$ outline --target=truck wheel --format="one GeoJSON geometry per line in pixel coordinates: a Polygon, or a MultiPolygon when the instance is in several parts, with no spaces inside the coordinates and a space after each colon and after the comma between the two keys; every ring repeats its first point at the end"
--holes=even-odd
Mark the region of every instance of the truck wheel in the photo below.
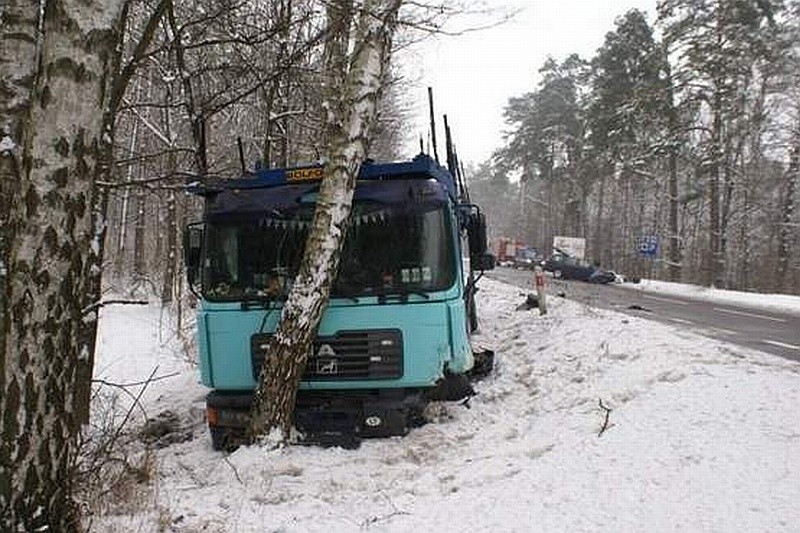
{"type": "Polygon", "coordinates": [[[238,431],[232,430],[228,428],[215,426],[216,427],[209,427],[211,437],[212,449],[216,451],[232,452],[236,450],[240,445],[244,443],[244,434],[238,431]]]}
{"type": "Polygon", "coordinates": [[[217,427],[209,427],[210,435],[211,437],[212,449],[216,451],[225,451],[225,444],[227,440],[227,432],[223,428],[217,427]]]}
{"type": "Polygon", "coordinates": [[[553,277],[557,279],[563,278],[562,277],[562,271],[560,270],[555,270],[553,273],[553,277]]]}
{"type": "Polygon", "coordinates": [[[424,415],[424,407],[410,408],[407,415],[408,425],[411,428],[416,428],[421,427],[427,423],[427,420],[424,415]]]}
{"type": "Polygon", "coordinates": [[[428,394],[428,399],[435,401],[458,401],[475,395],[475,391],[469,381],[468,377],[464,374],[454,374],[446,372],[444,378],[439,381],[434,389],[430,390],[428,394]]]}

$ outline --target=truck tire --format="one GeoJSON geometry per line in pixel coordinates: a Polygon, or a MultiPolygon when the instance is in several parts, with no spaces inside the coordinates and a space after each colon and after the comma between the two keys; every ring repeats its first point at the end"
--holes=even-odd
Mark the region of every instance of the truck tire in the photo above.
{"type": "Polygon", "coordinates": [[[212,449],[215,451],[226,451],[227,433],[224,428],[218,427],[209,427],[209,430],[211,438],[212,449]]]}
{"type": "Polygon", "coordinates": [[[245,437],[243,432],[234,430],[229,428],[214,426],[216,427],[209,427],[211,439],[212,449],[216,451],[233,452],[241,445],[245,443],[245,437]]]}
{"type": "Polygon", "coordinates": [[[475,391],[471,384],[467,375],[463,374],[454,374],[446,372],[444,378],[437,383],[436,387],[428,392],[428,399],[435,401],[458,401],[475,395],[475,391]]]}

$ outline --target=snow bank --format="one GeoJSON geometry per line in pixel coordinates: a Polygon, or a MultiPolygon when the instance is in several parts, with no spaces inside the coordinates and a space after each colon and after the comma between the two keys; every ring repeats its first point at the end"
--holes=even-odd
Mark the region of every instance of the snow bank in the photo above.
{"type": "MultiPolygon", "coordinates": [[[[549,315],[513,310],[523,298],[516,287],[484,278],[479,296],[482,330],[476,341],[497,350],[497,371],[477,385],[478,395],[467,405],[433,404],[428,413],[431,422],[402,438],[365,441],[359,450],[294,447],[273,450],[247,446],[228,456],[212,451],[200,417],[193,418],[196,439],[156,451],[158,479],[150,489],[148,505],[137,513],[104,516],[93,521],[96,531],[155,531],[164,526],[173,531],[301,532],[376,531],[634,531],[793,531],[800,520],[800,458],[796,406],[800,404],[800,365],[716,342],[673,327],[596,309],[558,298],[551,299],[549,315]],[[598,436],[606,418],[599,401],[611,409],[608,427],[598,436]]],[[[125,310],[125,320],[104,314],[102,350],[115,351],[125,362],[114,362],[107,353],[100,358],[108,375],[121,370],[128,378],[145,374],[154,362],[169,359],[154,343],[152,310],[125,310]]],[[[199,409],[198,387],[187,383],[194,370],[180,360],[172,368],[182,368],[181,384],[148,399],[150,409],[199,409]]]]}
{"type": "Polygon", "coordinates": [[[693,285],[645,279],[637,284],[626,283],[617,286],[652,293],[670,294],[693,299],[715,302],[794,314],[800,314],[800,296],[781,294],[766,294],[726,290],[693,285]]]}

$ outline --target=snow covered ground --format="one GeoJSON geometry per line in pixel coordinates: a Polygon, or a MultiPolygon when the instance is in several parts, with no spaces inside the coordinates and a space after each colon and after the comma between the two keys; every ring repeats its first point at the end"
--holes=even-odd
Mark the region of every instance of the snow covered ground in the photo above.
{"type": "Polygon", "coordinates": [[[800,314],[800,296],[781,294],[764,294],[718,289],[694,285],[644,279],[638,284],[625,283],[618,286],[651,293],[670,294],[698,300],[702,300],[768,310],[800,314]]]}
{"type": "Polygon", "coordinates": [[[212,451],[202,421],[204,388],[196,384],[196,369],[183,357],[175,339],[159,338],[159,314],[156,308],[105,308],[98,351],[98,376],[113,381],[145,380],[158,364],[157,375],[178,374],[151,384],[143,397],[148,416],[172,409],[195,438],[155,450],[154,480],[141,487],[137,503],[124,502],[91,521],[94,531],[346,532],[364,530],[394,532],[419,531],[461,532],[568,531],[796,531],[800,520],[800,420],[800,364],[717,342],[674,327],[597,309],[552,297],[548,315],[514,310],[523,298],[515,287],[484,278],[480,296],[481,332],[476,341],[497,351],[496,372],[476,385],[478,392],[468,408],[457,403],[432,405],[428,414],[431,422],[402,438],[365,441],[358,451],[297,446],[280,449],[245,447],[228,456],[212,451]],[[598,402],[611,409],[606,430],[599,436],[606,414],[598,402]]]}

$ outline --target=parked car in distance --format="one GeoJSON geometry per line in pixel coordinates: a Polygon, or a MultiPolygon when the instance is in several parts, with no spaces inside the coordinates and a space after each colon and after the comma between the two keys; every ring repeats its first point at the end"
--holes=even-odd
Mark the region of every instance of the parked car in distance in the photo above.
{"type": "Polygon", "coordinates": [[[537,249],[529,246],[525,246],[517,249],[513,262],[513,267],[520,269],[528,269],[533,270],[535,266],[540,264],[543,258],[542,253],[537,249]]]}
{"type": "Polygon", "coordinates": [[[606,271],[597,269],[592,273],[587,281],[591,283],[598,283],[603,284],[617,282],[617,276],[614,272],[610,271],[606,271]]]}
{"type": "Polygon", "coordinates": [[[602,270],[590,264],[583,263],[576,258],[563,254],[555,254],[541,264],[545,271],[552,273],[554,278],[561,279],[568,279],[584,281],[595,283],[609,283],[617,281],[618,277],[615,273],[602,270]]]}
{"type": "Polygon", "coordinates": [[[542,263],[542,266],[545,271],[552,273],[554,278],[561,279],[573,279],[587,281],[595,271],[595,267],[582,263],[576,258],[560,254],[555,254],[542,263]]]}

